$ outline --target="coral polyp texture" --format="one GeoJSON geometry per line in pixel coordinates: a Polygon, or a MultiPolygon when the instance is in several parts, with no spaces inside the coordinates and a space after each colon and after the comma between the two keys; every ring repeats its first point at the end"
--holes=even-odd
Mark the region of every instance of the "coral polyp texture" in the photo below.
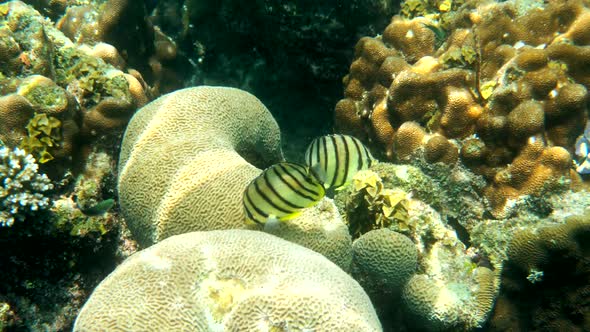
{"type": "Polygon", "coordinates": [[[517,230],[510,243],[502,276],[502,290],[489,325],[493,330],[512,330],[516,329],[531,330],[582,331],[590,328],[588,295],[590,291],[588,280],[590,273],[590,265],[588,261],[588,239],[590,239],[590,210],[586,209],[585,215],[576,215],[568,217],[558,223],[547,224],[540,227],[517,230]],[[520,314],[507,314],[516,312],[520,314]]]}
{"type": "Polygon", "coordinates": [[[0,138],[10,147],[19,146],[35,156],[42,165],[55,159],[54,166],[60,163],[65,166],[74,158],[80,143],[99,138],[114,138],[120,133],[135,110],[148,101],[139,79],[106,62],[88,48],[73,43],[35,10],[20,1],[12,1],[0,4],[0,90],[3,95],[0,99],[0,115],[3,120],[0,124],[0,138]]]}
{"type": "Polygon", "coordinates": [[[578,0],[525,5],[517,1],[497,2],[486,1],[442,2],[434,7],[430,1],[406,1],[402,6],[402,14],[394,17],[381,36],[361,38],[355,48],[355,58],[344,81],[344,97],[335,107],[335,131],[357,135],[383,159],[406,162],[421,156],[427,161],[453,164],[459,159],[472,170],[486,178],[488,185],[485,193],[490,202],[492,214],[500,218],[510,214],[509,204],[520,196],[538,192],[549,183],[566,184],[579,182],[579,178],[572,166],[575,140],[582,133],[588,117],[588,91],[590,76],[588,69],[590,37],[588,19],[590,12],[587,1],[578,0]]]}
{"type": "Polygon", "coordinates": [[[405,284],[415,272],[417,267],[417,251],[413,242],[407,237],[401,234],[386,228],[373,230],[364,234],[353,243],[353,257],[352,274],[359,283],[365,288],[368,293],[375,293],[370,295],[384,298],[391,297],[400,293],[402,288],[405,284]]]}
{"type": "Polygon", "coordinates": [[[221,230],[223,231],[196,232],[174,236],[135,254],[124,262],[97,287],[79,314],[73,331],[180,331],[184,330],[221,331],[381,331],[381,326],[368,297],[356,281],[320,254],[263,232],[244,230],[221,230]]]}
{"type": "MultiPolygon", "coordinates": [[[[150,245],[172,235],[193,231],[238,228],[247,227],[241,199],[246,186],[268,166],[283,159],[280,144],[280,134],[278,126],[268,110],[256,97],[242,90],[231,88],[203,86],[179,90],[161,97],[142,108],[134,115],[127,128],[121,147],[118,184],[121,209],[133,234],[141,245],[150,245]]],[[[324,198],[324,201],[287,223],[273,230],[275,234],[316,249],[331,258],[338,257],[335,261],[346,270],[351,258],[350,239],[346,226],[341,220],[332,202],[324,198]]]]}
{"type": "Polygon", "coordinates": [[[0,145],[0,226],[12,226],[15,221],[23,221],[26,216],[49,208],[51,204],[47,192],[53,189],[53,185],[46,175],[38,173],[38,166],[34,158],[23,150],[17,148],[12,150],[0,145]]]}
{"type": "MultiPolygon", "coordinates": [[[[401,324],[415,330],[472,330],[484,325],[492,309],[499,287],[498,276],[502,264],[490,265],[482,258],[478,248],[470,246],[468,237],[463,234],[480,223],[483,207],[475,201],[479,181],[477,177],[458,167],[449,175],[434,171],[439,177],[430,177],[418,168],[410,165],[397,165],[386,163],[378,163],[369,170],[358,172],[353,179],[351,185],[337,194],[335,200],[354,237],[359,236],[353,244],[353,258],[352,273],[371,296],[378,312],[385,315],[398,308],[405,312],[403,323],[395,322],[387,325],[401,324]]],[[[435,165],[434,170],[445,166],[435,165]]]]}

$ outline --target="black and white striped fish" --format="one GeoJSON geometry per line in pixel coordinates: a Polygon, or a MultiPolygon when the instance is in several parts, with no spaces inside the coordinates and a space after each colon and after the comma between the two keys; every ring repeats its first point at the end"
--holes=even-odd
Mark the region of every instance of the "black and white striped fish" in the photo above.
{"type": "Polygon", "coordinates": [[[315,175],[324,185],[325,189],[332,188],[337,189],[348,183],[358,171],[368,168],[376,162],[370,152],[358,139],[347,135],[336,134],[319,137],[315,139],[308,148],[305,155],[305,160],[308,166],[315,175]]]}
{"type": "Polygon", "coordinates": [[[243,194],[243,205],[247,221],[259,224],[264,224],[275,221],[284,221],[295,217],[300,214],[302,209],[310,207],[319,202],[325,196],[325,190],[322,185],[309,170],[306,166],[298,164],[286,162],[281,162],[270,167],[265,170],[248,185],[243,194]]]}

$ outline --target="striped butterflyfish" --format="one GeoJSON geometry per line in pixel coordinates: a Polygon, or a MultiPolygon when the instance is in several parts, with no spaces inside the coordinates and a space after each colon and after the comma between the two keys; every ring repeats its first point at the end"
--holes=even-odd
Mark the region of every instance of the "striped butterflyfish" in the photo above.
{"type": "Polygon", "coordinates": [[[243,205],[247,221],[260,224],[264,224],[270,221],[284,221],[295,217],[300,214],[302,209],[310,207],[319,202],[325,196],[325,190],[322,185],[309,170],[306,166],[298,164],[286,162],[282,162],[273,165],[262,172],[259,176],[252,180],[245,190],[243,196],[243,205]]]}
{"type": "Polygon", "coordinates": [[[348,183],[358,171],[369,168],[375,161],[370,152],[358,139],[347,135],[336,134],[319,137],[312,141],[305,154],[305,160],[308,166],[314,174],[324,185],[325,189],[332,188],[337,189],[348,183]]]}

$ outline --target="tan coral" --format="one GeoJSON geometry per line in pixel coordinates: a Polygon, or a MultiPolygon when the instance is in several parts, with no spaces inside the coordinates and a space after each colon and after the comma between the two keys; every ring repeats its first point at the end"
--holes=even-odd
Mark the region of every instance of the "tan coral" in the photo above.
{"type": "Polygon", "coordinates": [[[0,123],[0,139],[9,146],[18,146],[23,137],[25,137],[27,133],[25,127],[29,120],[33,117],[34,111],[33,105],[25,98],[16,94],[11,94],[0,97],[0,117],[2,120],[0,123]]]}
{"type": "Polygon", "coordinates": [[[424,130],[420,125],[415,122],[404,122],[398,129],[395,136],[394,146],[394,150],[397,156],[401,160],[406,160],[411,157],[416,150],[422,146],[426,134],[424,130]]]}
{"type": "Polygon", "coordinates": [[[517,231],[514,235],[512,239],[507,252],[508,258],[507,264],[527,274],[535,270],[540,271],[547,264],[550,257],[560,252],[566,252],[570,250],[579,252],[582,239],[590,233],[590,221],[588,213],[586,216],[573,216],[566,218],[562,224],[558,224],[546,225],[537,229],[533,229],[529,228],[517,231]]]}
{"type": "Polygon", "coordinates": [[[443,136],[439,135],[435,135],[429,139],[424,146],[424,157],[426,161],[430,163],[441,162],[449,165],[453,165],[457,162],[459,153],[458,154],[458,149],[456,146],[443,136]]]}
{"type": "Polygon", "coordinates": [[[124,69],[126,66],[125,60],[121,56],[118,51],[115,47],[109,44],[103,42],[99,42],[91,48],[87,44],[82,44],[80,48],[81,49],[89,54],[89,55],[97,57],[117,68],[120,70],[124,69]]]}
{"type": "Polygon", "coordinates": [[[385,298],[389,301],[394,300],[391,297],[399,295],[404,285],[416,271],[418,257],[415,246],[409,238],[399,233],[397,233],[387,228],[383,228],[370,231],[364,234],[353,242],[353,263],[352,274],[366,290],[369,294],[382,299],[385,298]]]}
{"type": "Polygon", "coordinates": [[[200,87],[180,91],[163,96],[140,109],[129,124],[122,143],[119,167],[119,188],[121,208],[135,237],[145,246],[171,235],[196,230],[243,227],[244,221],[241,201],[243,189],[260,172],[254,165],[264,167],[282,159],[278,127],[266,109],[255,97],[239,90],[226,88],[200,87]]]}
{"type": "Polygon", "coordinates": [[[93,137],[120,132],[125,126],[135,111],[147,103],[148,99],[141,83],[134,77],[115,69],[106,72],[105,76],[110,80],[116,79],[127,84],[126,88],[129,95],[105,96],[95,105],[89,108],[84,114],[83,119],[82,134],[88,137],[93,137]]]}
{"type": "Polygon", "coordinates": [[[383,33],[383,41],[392,48],[399,50],[403,53],[408,62],[414,62],[425,56],[433,53],[435,44],[435,35],[426,25],[433,25],[432,21],[426,18],[417,18],[413,20],[407,20],[395,15],[391,22],[387,27],[383,33]]]}
{"type": "MultiPolygon", "coordinates": [[[[242,228],[246,227],[242,203],[243,192],[249,182],[261,173],[260,169],[282,160],[279,129],[271,114],[257,98],[242,90],[219,87],[202,86],[177,91],[161,97],[145,106],[136,113],[127,128],[121,147],[118,184],[121,209],[132,233],[141,245],[147,246],[173,235],[199,230],[242,228]]],[[[274,233],[312,248],[335,260],[342,268],[347,269],[351,258],[350,246],[351,242],[346,226],[340,219],[331,201],[326,201],[312,208],[282,227],[275,228],[274,233]]]]}
{"type": "Polygon", "coordinates": [[[105,330],[146,331],[221,330],[234,331],[277,330],[349,331],[381,332],[381,326],[370,300],[356,281],[320,254],[263,232],[240,230],[225,230],[221,231],[196,232],[175,236],[137,253],[126,260],[96,288],[76,319],[74,331],[100,331],[105,330]]]}
{"type": "MultiPolygon", "coordinates": [[[[363,37],[356,46],[350,79],[345,80],[345,100],[353,99],[361,116],[354,118],[354,133],[378,154],[392,161],[410,162],[412,158],[424,158],[421,152],[410,158],[412,151],[423,150],[428,153],[428,162],[440,161],[433,155],[435,143],[444,141],[436,138],[427,149],[423,149],[432,135],[440,135],[447,139],[455,139],[458,146],[477,136],[478,148],[462,153],[462,160],[474,171],[488,179],[489,188],[485,191],[496,212],[508,201],[542,186],[537,181],[552,180],[571,171],[551,171],[549,167],[537,167],[541,160],[537,158],[528,166],[545,175],[517,174],[515,167],[510,167],[523,152],[532,136],[543,143],[543,148],[563,147],[571,155],[577,137],[581,134],[588,119],[588,90],[590,79],[587,23],[590,10],[583,0],[552,2],[529,7],[513,2],[474,2],[443,13],[427,6],[419,10],[406,10],[406,17],[395,16],[382,35],[373,38],[363,37]],[[409,139],[406,123],[414,122],[423,130],[422,139],[409,139]],[[516,185],[512,180],[506,181],[507,174],[514,178],[527,178],[527,185],[516,185]],[[382,86],[388,89],[386,108],[380,100],[382,86]],[[376,50],[366,54],[365,48],[376,50]],[[392,150],[390,137],[394,132],[392,150]]],[[[341,108],[336,108],[335,129],[347,134],[350,127],[346,123],[350,117],[340,116],[341,108]]]]}
{"type": "Polygon", "coordinates": [[[522,139],[539,134],[544,130],[545,116],[542,104],[534,100],[530,100],[522,103],[513,109],[507,117],[507,122],[508,132],[510,136],[518,140],[522,141],[522,139]]]}
{"type": "Polygon", "coordinates": [[[76,141],[79,132],[78,105],[72,95],[48,78],[40,75],[33,75],[21,80],[15,88],[15,92],[2,97],[0,103],[2,118],[6,120],[0,126],[0,138],[9,146],[18,147],[29,135],[26,128],[35,115],[44,114],[51,118],[59,120],[59,137],[51,151],[52,157],[68,164],[76,148],[76,141]]]}

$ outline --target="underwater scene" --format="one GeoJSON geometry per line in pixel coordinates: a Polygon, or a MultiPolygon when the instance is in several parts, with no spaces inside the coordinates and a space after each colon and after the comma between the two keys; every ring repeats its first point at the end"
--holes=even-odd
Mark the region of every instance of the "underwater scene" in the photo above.
{"type": "Polygon", "coordinates": [[[590,331],[590,0],[59,0],[0,1],[0,331],[209,331],[260,332],[527,331],[590,331]]]}

